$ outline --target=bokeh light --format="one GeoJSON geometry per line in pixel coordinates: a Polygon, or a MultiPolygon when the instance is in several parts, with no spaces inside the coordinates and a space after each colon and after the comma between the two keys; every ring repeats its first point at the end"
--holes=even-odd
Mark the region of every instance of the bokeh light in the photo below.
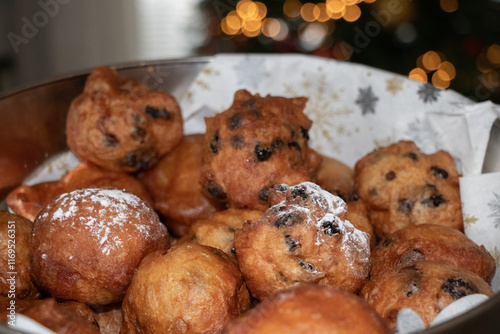
{"type": "Polygon", "coordinates": [[[427,51],[423,56],[422,61],[423,67],[429,71],[431,71],[436,70],[439,66],[441,62],[441,59],[439,55],[434,51],[427,51]]]}
{"type": "Polygon", "coordinates": [[[486,56],[488,60],[492,65],[496,66],[500,65],[500,47],[498,44],[494,44],[490,46],[489,46],[486,53],[486,56]]]}
{"type": "Polygon", "coordinates": [[[308,22],[312,22],[319,18],[320,12],[320,10],[315,4],[311,3],[305,3],[301,8],[300,14],[303,19],[308,22]]]}
{"type": "Polygon", "coordinates": [[[458,8],[458,0],[440,0],[440,5],[443,10],[444,11],[450,13],[456,11],[458,8]]]}
{"type": "Polygon", "coordinates": [[[357,20],[361,15],[361,11],[358,5],[353,4],[355,5],[352,5],[346,6],[346,10],[343,16],[344,20],[348,21],[349,22],[353,22],[357,20]]]}
{"type": "Polygon", "coordinates": [[[411,79],[415,80],[425,83],[428,83],[427,74],[422,68],[418,68],[418,67],[411,70],[408,76],[411,79]]]}
{"type": "Polygon", "coordinates": [[[301,6],[302,8],[302,3],[298,0],[286,0],[283,6],[283,11],[286,16],[291,18],[295,18],[299,16],[300,16],[301,6]]]}

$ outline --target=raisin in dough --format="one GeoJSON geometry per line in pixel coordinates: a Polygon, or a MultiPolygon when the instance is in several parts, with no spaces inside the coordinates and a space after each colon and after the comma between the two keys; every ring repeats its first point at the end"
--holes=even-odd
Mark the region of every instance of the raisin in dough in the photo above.
{"type": "Polygon", "coordinates": [[[167,93],[151,91],[137,80],[122,77],[115,70],[105,67],[99,67],[94,69],[87,79],[83,93],[73,100],[68,113],[66,125],[67,143],[70,149],[82,160],[89,160],[106,169],[114,171],[134,172],[151,167],[163,156],[172,150],[180,142],[183,131],[183,122],[180,108],[175,98],[167,93]]]}
{"type": "Polygon", "coordinates": [[[352,292],[358,292],[368,275],[370,268],[370,235],[357,229],[345,219],[347,206],[341,198],[333,195],[310,182],[305,182],[295,186],[279,185],[271,194],[270,202],[271,206],[257,222],[246,221],[235,233],[235,244],[237,259],[250,291],[255,298],[262,300],[278,290],[309,283],[315,283],[323,285],[335,285],[352,292]]]}
{"type": "Polygon", "coordinates": [[[307,98],[296,98],[288,99],[283,97],[252,95],[243,89],[235,93],[233,105],[227,110],[211,118],[205,118],[207,128],[205,136],[204,158],[200,182],[208,195],[223,202],[227,202],[230,207],[241,209],[266,210],[269,190],[282,183],[293,185],[310,179],[310,173],[318,168],[310,165],[320,163],[320,157],[308,147],[308,132],[312,122],[303,113],[307,98]]]}
{"type": "Polygon", "coordinates": [[[371,222],[374,226],[377,235],[382,238],[406,226],[421,224],[436,224],[451,227],[463,232],[463,224],[459,188],[458,173],[453,159],[447,152],[439,151],[430,155],[422,153],[412,141],[402,141],[386,147],[375,150],[358,161],[355,167],[355,178],[358,195],[366,202],[371,222]]]}

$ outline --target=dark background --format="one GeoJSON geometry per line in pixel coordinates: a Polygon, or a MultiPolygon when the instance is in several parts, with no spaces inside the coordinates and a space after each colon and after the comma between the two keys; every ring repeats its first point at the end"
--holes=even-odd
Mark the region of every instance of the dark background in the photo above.
{"type": "Polygon", "coordinates": [[[132,0],[128,1],[114,0],[56,0],[22,1],[7,0],[0,3],[0,93],[77,71],[88,70],[96,66],[157,59],[177,58],[230,52],[275,53],[303,53],[369,65],[431,83],[440,88],[451,88],[477,101],[490,100],[500,104],[500,1],[496,0],[367,0],[289,1],[211,0],[132,0]],[[331,18],[332,10],[343,7],[346,11],[332,12],[336,19],[331,18]],[[229,31],[226,16],[234,18],[229,31]],[[275,36],[278,21],[281,35],[275,36]]]}

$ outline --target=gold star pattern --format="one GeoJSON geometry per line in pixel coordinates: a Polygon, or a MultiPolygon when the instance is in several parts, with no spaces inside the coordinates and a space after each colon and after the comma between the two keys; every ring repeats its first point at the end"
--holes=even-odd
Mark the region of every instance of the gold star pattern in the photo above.
{"type": "Polygon", "coordinates": [[[351,136],[352,132],[341,122],[343,118],[347,118],[349,115],[354,113],[353,109],[347,108],[336,108],[331,102],[331,97],[334,96],[338,99],[338,95],[332,92],[327,84],[325,75],[320,75],[320,80],[309,80],[307,73],[302,73],[303,81],[296,86],[292,84],[283,84],[287,95],[292,97],[307,96],[308,100],[304,113],[312,120],[313,125],[310,131],[312,138],[322,138],[325,140],[314,142],[314,149],[320,152],[332,150],[340,154],[341,150],[340,145],[336,139],[339,136],[351,136]],[[324,144],[329,146],[327,149],[324,144]],[[332,132],[334,128],[336,133],[332,132]]]}
{"type": "Polygon", "coordinates": [[[195,83],[196,85],[205,90],[210,91],[210,87],[205,81],[201,80],[196,80],[195,83]]]}
{"type": "Polygon", "coordinates": [[[478,220],[475,216],[466,214],[464,212],[463,218],[463,222],[466,228],[470,225],[475,224],[478,220]]]}
{"type": "Polygon", "coordinates": [[[390,92],[394,96],[396,95],[398,91],[402,90],[403,81],[401,78],[397,77],[392,77],[394,78],[388,79],[386,81],[386,91],[390,92]]]}
{"type": "Polygon", "coordinates": [[[210,76],[214,75],[215,76],[219,76],[220,74],[220,72],[211,68],[211,67],[208,66],[204,68],[202,72],[203,72],[203,74],[210,76]]]}

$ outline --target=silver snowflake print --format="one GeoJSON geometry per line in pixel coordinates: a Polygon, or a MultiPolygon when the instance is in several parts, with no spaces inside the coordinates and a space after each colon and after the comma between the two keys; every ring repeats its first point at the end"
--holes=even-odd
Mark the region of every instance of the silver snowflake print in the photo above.
{"type": "Polygon", "coordinates": [[[370,85],[366,88],[359,88],[359,93],[357,98],[354,102],[359,105],[362,111],[363,116],[364,115],[370,112],[374,114],[375,112],[375,105],[379,98],[375,96],[370,85]]]}
{"type": "Polygon", "coordinates": [[[437,151],[439,148],[438,143],[435,141],[433,132],[425,120],[420,120],[418,118],[408,124],[408,128],[405,132],[415,143],[419,147],[425,152],[429,153],[437,151]]]}
{"type": "Polygon", "coordinates": [[[491,214],[489,214],[489,217],[493,219],[495,228],[500,228],[500,194],[494,192],[493,194],[494,198],[486,204],[491,211],[491,214]]]}
{"type": "Polygon", "coordinates": [[[441,90],[428,83],[429,84],[425,84],[421,85],[417,92],[418,95],[421,100],[425,103],[432,103],[438,100],[438,98],[441,92],[441,90]]]}
{"type": "Polygon", "coordinates": [[[266,62],[261,58],[257,57],[250,57],[246,56],[243,60],[234,66],[233,67],[237,76],[239,86],[240,85],[249,86],[255,89],[257,89],[261,81],[266,77],[270,75],[268,70],[266,66],[266,62]]]}

